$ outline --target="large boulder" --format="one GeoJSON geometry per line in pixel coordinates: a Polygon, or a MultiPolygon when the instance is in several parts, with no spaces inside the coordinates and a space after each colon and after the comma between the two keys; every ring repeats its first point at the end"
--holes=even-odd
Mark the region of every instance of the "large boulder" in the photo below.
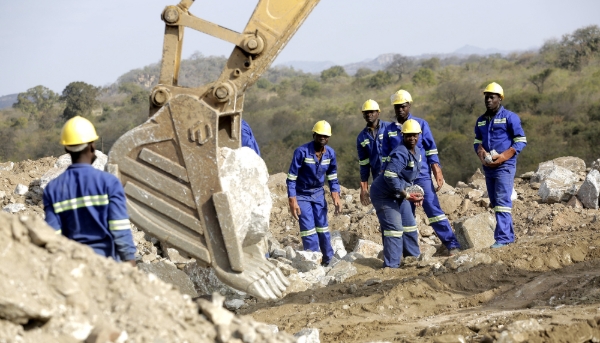
{"type": "Polygon", "coordinates": [[[198,296],[193,284],[189,277],[182,271],[176,268],[176,266],[172,263],[164,261],[161,261],[157,263],[139,263],[138,268],[144,272],[153,274],[163,281],[176,286],[182,294],[186,294],[193,298],[198,296]]]}
{"type": "Polygon", "coordinates": [[[211,295],[216,292],[224,296],[228,299],[245,299],[248,295],[241,291],[234,289],[220,281],[216,275],[215,271],[212,267],[198,265],[196,261],[186,264],[183,270],[192,282],[195,290],[199,296],[206,296],[211,295]]]}
{"type": "Polygon", "coordinates": [[[592,169],[588,174],[584,182],[577,193],[577,197],[586,208],[599,209],[600,179],[600,172],[596,169],[592,169]]]}
{"type": "Polygon", "coordinates": [[[441,194],[437,197],[439,198],[440,205],[444,213],[448,214],[452,213],[457,210],[460,205],[462,202],[462,197],[458,195],[454,194],[441,194]]]}
{"type": "Polygon", "coordinates": [[[568,157],[560,157],[550,161],[546,161],[539,164],[537,170],[534,175],[530,179],[530,183],[540,183],[544,181],[553,171],[553,167],[560,167],[565,169],[575,174],[586,171],[586,166],[585,161],[577,157],[566,156],[568,157]]]}
{"type": "Polygon", "coordinates": [[[455,230],[456,236],[463,249],[476,248],[476,249],[488,247],[495,243],[494,234],[496,223],[495,217],[486,212],[470,217],[463,217],[453,222],[453,226],[455,230]]]}
{"type": "Polygon", "coordinates": [[[367,240],[359,239],[353,251],[354,252],[359,254],[365,257],[372,258],[377,258],[379,252],[383,250],[383,245],[367,240]]]}
{"type": "Polygon", "coordinates": [[[269,229],[269,223],[272,200],[268,186],[269,176],[266,164],[252,149],[245,147],[238,149],[221,148],[218,162],[222,189],[224,193],[228,193],[232,213],[236,214],[233,218],[238,235],[243,241],[244,246],[256,244],[266,235],[269,229]]]}
{"type": "Polygon", "coordinates": [[[547,169],[546,169],[539,175],[541,184],[538,193],[544,203],[556,203],[562,201],[567,201],[571,195],[575,193],[573,186],[579,179],[579,175],[561,166],[554,165],[547,169]]]}

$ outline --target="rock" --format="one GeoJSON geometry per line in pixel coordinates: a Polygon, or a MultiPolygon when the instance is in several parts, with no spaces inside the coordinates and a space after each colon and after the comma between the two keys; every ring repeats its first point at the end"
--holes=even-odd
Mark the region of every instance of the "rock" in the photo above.
{"type": "Polygon", "coordinates": [[[598,209],[599,207],[599,200],[598,200],[600,192],[600,172],[596,169],[592,169],[588,174],[584,182],[577,193],[577,197],[581,202],[585,208],[598,209]]]}
{"type": "Polygon", "coordinates": [[[350,216],[346,215],[338,215],[340,216],[335,216],[330,219],[329,222],[330,231],[332,232],[337,231],[343,231],[347,229],[350,224],[350,216]]]}
{"type": "Polygon", "coordinates": [[[342,237],[340,232],[338,231],[335,231],[331,232],[331,244],[335,255],[338,259],[342,259],[347,253],[347,252],[344,246],[342,237]]]}
{"type": "Polygon", "coordinates": [[[320,343],[319,334],[319,330],[315,328],[305,328],[293,335],[298,338],[297,339],[297,343],[320,343]]]}
{"type": "Polygon", "coordinates": [[[518,195],[515,189],[513,187],[511,195],[511,201],[513,201],[517,199],[518,197],[518,195]]]}
{"type": "Polygon", "coordinates": [[[487,213],[482,213],[472,217],[463,217],[452,223],[458,240],[461,245],[462,249],[477,248],[486,248],[495,243],[494,234],[496,223],[494,216],[486,212],[487,213]]]}
{"type": "Polygon", "coordinates": [[[162,242],[161,243],[161,247],[165,256],[172,262],[176,264],[182,264],[189,263],[195,260],[182,256],[178,250],[174,248],[169,247],[168,245],[162,242]]]}
{"type": "Polygon", "coordinates": [[[364,284],[366,285],[364,286],[370,286],[378,284],[381,284],[383,281],[381,279],[377,278],[373,278],[366,280],[364,284]]]}
{"type": "Polygon", "coordinates": [[[161,261],[157,263],[141,263],[137,265],[139,269],[145,272],[154,274],[163,281],[176,286],[182,294],[186,294],[192,297],[197,297],[198,295],[191,280],[185,273],[178,269],[172,264],[161,261]]]}
{"type": "Polygon", "coordinates": [[[429,237],[433,235],[434,235],[434,231],[432,227],[427,225],[419,225],[418,229],[421,236],[424,237],[429,237]]]}
{"type": "Polygon", "coordinates": [[[535,173],[530,179],[530,183],[542,183],[553,171],[555,167],[567,170],[574,174],[581,172],[586,170],[585,166],[585,162],[581,159],[576,157],[560,157],[553,160],[540,163],[538,166],[538,170],[535,173]]]}
{"type": "Polygon", "coordinates": [[[291,247],[290,246],[286,246],[284,250],[286,251],[286,258],[289,260],[294,260],[296,258],[296,254],[295,250],[291,247]]]}
{"type": "Polygon", "coordinates": [[[54,243],[60,239],[61,235],[57,235],[55,230],[46,225],[45,221],[41,218],[37,216],[29,217],[23,216],[18,219],[27,227],[28,231],[29,237],[32,243],[38,246],[43,247],[50,243],[54,243]]]}
{"type": "Polygon", "coordinates": [[[468,186],[467,184],[461,181],[458,181],[455,188],[467,188],[468,186]]]}
{"type": "Polygon", "coordinates": [[[444,335],[436,337],[433,339],[433,343],[466,343],[465,337],[461,335],[457,335],[451,334],[449,335],[444,335]]]}
{"type": "Polygon", "coordinates": [[[293,263],[290,260],[289,263],[284,262],[280,260],[276,260],[270,259],[270,261],[280,269],[285,276],[288,276],[292,274],[297,274],[299,270],[295,269],[291,264],[293,263]]]}
{"type": "Polygon", "coordinates": [[[26,194],[29,190],[30,189],[26,186],[22,184],[17,184],[17,185],[14,191],[14,194],[20,195],[22,196],[26,194]]]}
{"type": "Polygon", "coordinates": [[[546,169],[542,175],[541,184],[537,194],[542,198],[542,202],[547,203],[556,203],[561,201],[567,192],[575,182],[579,181],[579,176],[565,168],[558,166],[554,166],[549,169],[546,169]]]}
{"type": "Polygon", "coordinates": [[[471,208],[471,204],[472,204],[470,200],[468,199],[464,199],[461,205],[461,213],[465,213],[467,211],[471,208]]]}
{"type": "Polygon", "coordinates": [[[441,194],[437,197],[439,198],[439,202],[444,213],[449,214],[450,214],[456,211],[460,205],[462,201],[462,199],[459,195],[451,194],[441,194]]]}
{"type": "Polygon", "coordinates": [[[296,258],[292,262],[292,266],[301,272],[307,272],[321,266],[319,265],[322,261],[322,253],[318,252],[306,251],[296,251],[296,258]]]}
{"type": "Polygon", "coordinates": [[[26,206],[24,204],[20,203],[12,203],[3,207],[3,211],[14,214],[15,213],[26,210],[26,206]]]}
{"type": "Polygon", "coordinates": [[[484,192],[481,190],[476,189],[471,191],[467,194],[468,199],[474,200],[474,201],[483,197],[484,192]]]}
{"type": "Polygon", "coordinates": [[[367,240],[359,239],[353,251],[354,252],[360,254],[365,257],[377,258],[378,253],[383,250],[383,245],[367,240]]]}
{"type": "Polygon", "coordinates": [[[0,164],[0,171],[11,171],[14,167],[14,163],[10,161],[7,162],[1,163],[0,164]]]}
{"type": "Polygon", "coordinates": [[[285,258],[287,257],[287,255],[286,251],[282,249],[278,249],[276,248],[270,253],[270,257],[276,259],[280,257],[285,258]]]}
{"type": "Polygon", "coordinates": [[[307,272],[299,272],[298,275],[307,282],[311,284],[311,288],[316,285],[320,284],[321,287],[327,285],[327,283],[323,284],[321,284],[322,279],[326,276],[326,273],[325,268],[319,265],[315,268],[307,272]]]}
{"type": "Polygon", "coordinates": [[[528,180],[532,178],[535,174],[535,172],[534,171],[530,171],[520,175],[519,178],[526,180],[528,180]]]}
{"type": "Polygon", "coordinates": [[[579,199],[575,196],[574,196],[567,202],[566,206],[567,206],[578,209],[582,209],[583,207],[583,205],[579,199]]]}
{"type": "Polygon", "coordinates": [[[335,283],[342,283],[348,278],[356,274],[357,270],[352,263],[345,261],[341,261],[334,265],[333,268],[325,275],[333,277],[335,283]]]}
{"type": "Polygon", "coordinates": [[[447,259],[445,265],[448,268],[452,270],[457,270],[458,272],[462,272],[467,271],[472,268],[480,264],[488,264],[492,263],[492,259],[489,255],[482,253],[476,253],[472,254],[464,254],[453,256],[447,259]]]}
{"type": "Polygon", "coordinates": [[[485,208],[489,208],[491,204],[491,202],[489,198],[482,198],[477,201],[478,205],[485,208]]]}
{"type": "Polygon", "coordinates": [[[513,333],[519,333],[530,332],[541,331],[545,329],[539,324],[537,320],[531,318],[527,320],[522,320],[516,321],[506,326],[507,331],[513,333]]]}
{"type": "Polygon", "coordinates": [[[204,299],[198,299],[197,302],[203,314],[213,323],[217,325],[230,325],[234,317],[233,313],[230,312],[223,308],[223,305],[225,298],[218,293],[214,293],[212,296],[212,302],[204,299]]]}
{"type": "Polygon", "coordinates": [[[538,182],[531,182],[530,185],[531,188],[535,190],[538,190],[541,186],[542,185],[538,182]]]}
{"type": "Polygon", "coordinates": [[[216,293],[223,295],[228,299],[242,299],[246,298],[247,294],[232,288],[219,280],[216,275],[213,268],[209,267],[203,267],[197,264],[197,262],[192,262],[185,265],[183,271],[189,278],[193,284],[194,288],[199,296],[207,296],[216,293]]]}
{"type": "Polygon", "coordinates": [[[259,243],[269,230],[269,222],[272,203],[271,195],[267,184],[269,180],[269,174],[265,163],[252,149],[245,147],[238,149],[221,148],[218,162],[222,191],[228,195],[234,222],[237,235],[243,241],[243,247],[259,243]]]}
{"type": "Polygon", "coordinates": [[[353,262],[359,259],[363,259],[366,257],[361,254],[356,252],[351,252],[344,256],[343,261],[352,262],[353,262]]]}
{"type": "MultiPolygon", "coordinates": [[[[444,182],[441,189],[437,192],[436,192],[438,195],[443,194],[447,194],[451,195],[456,194],[456,189],[448,184],[449,183],[444,182]]],[[[437,189],[437,185],[436,183],[433,179],[434,185],[437,189]]]]}
{"type": "Polygon", "coordinates": [[[303,279],[299,272],[295,274],[292,274],[288,276],[288,280],[290,281],[290,286],[288,286],[285,292],[287,294],[299,292],[303,292],[311,288],[312,284],[309,282],[303,279]]]}
{"type": "Polygon", "coordinates": [[[3,200],[6,196],[6,192],[4,191],[0,191],[0,200],[3,200]]]}
{"type": "Polygon", "coordinates": [[[485,180],[485,176],[484,176],[479,168],[478,168],[474,174],[470,177],[467,179],[468,183],[472,183],[473,181],[480,180],[485,180]]]}
{"type": "Polygon", "coordinates": [[[225,308],[226,308],[231,311],[234,311],[238,309],[246,303],[243,300],[239,299],[229,299],[231,300],[226,300],[224,303],[225,308]]]}

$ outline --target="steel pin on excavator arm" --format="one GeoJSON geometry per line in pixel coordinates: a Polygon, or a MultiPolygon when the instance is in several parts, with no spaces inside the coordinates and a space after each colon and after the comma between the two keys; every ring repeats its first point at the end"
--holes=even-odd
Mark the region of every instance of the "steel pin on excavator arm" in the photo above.
{"type": "Polygon", "coordinates": [[[218,162],[220,147],[239,148],[242,111],[245,91],[263,74],[319,0],[260,0],[242,34],[238,33],[196,17],[188,12],[194,0],[182,0],[178,5],[166,7],[161,16],[166,23],[159,83],[151,92],[150,117],[148,121],[124,134],[113,146],[109,155],[109,167],[121,180],[125,187],[132,222],[143,230],[205,264],[213,267],[217,275],[224,283],[263,299],[274,299],[282,295],[289,283],[280,270],[265,259],[256,245],[243,246],[244,237],[238,237],[231,211],[231,203],[228,194],[222,191],[219,175],[218,162]],[[195,88],[187,88],[178,86],[184,27],[191,28],[236,44],[219,78],[214,82],[195,88]]]}

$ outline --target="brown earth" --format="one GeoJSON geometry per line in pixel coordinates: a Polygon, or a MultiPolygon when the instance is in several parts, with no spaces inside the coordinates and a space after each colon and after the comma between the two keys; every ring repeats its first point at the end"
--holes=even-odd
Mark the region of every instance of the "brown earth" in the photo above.
{"type": "MultiPolygon", "coordinates": [[[[319,328],[321,342],[460,342],[459,334],[468,342],[600,342],[600,223],[598,210],[572,208],[563,203],[550,205],[541,203],[536,189],[531,188],[528,181],[517,178],[514,185],[520,197],[513,204],[513,216],[517,240],[514,244],[498,249],[467,250],[454,257],[444,257],[443,249],[437,244],[436,264],[421,267],[416,263],[406,263],[400,270],[381,269],[381,261],[377,259],[362,259],[355,262],[358,273],[341,284],[290,294],[278,301],[250,301],[237,312],[260,322],[277,325],[280,331],[295,333],[306,327],[319,328]],[[477,252],[488,258],[485,262],[474,266],[455,267],[460,258],[472,258],[477,252]],[[540,325],[537,329],[520,331],[513,326],[531,318],[540,325]]],[[[341,230],[348,252],[359,238],[381,242],[377,219],[370,206],[361,206],[357,190],[343,188],[344,211],[340,217],[330,217],[331,230],[341,230]]],[[[13,171],[0,171],[0,191],[6,191],[5,205],[12,201],[26,203],[29,215],[43,214],[39,200],[32,195],[20,196],[11,194],[18,183],[34,187],[40,176],[54,164],[54,158],[16,163],[13,171]]],[[[276,174],[270,180],[273,202],[271,229],[273,236],[283,245],[301,246],[297,224],[288,213],[284,174],[276,174]]],[[[492,213],[490,209],[465,199],[470,188],[455,188],[456,195],[461,197],[461,204],[447,215],[452,220],[488,211],[492,213]]],[[[426,225],[424,213],[418,212],[420,229],[426,225]]],[[[130,326],[116,322],[116,326],[122,331],[130,326]]],[[[125,322],[129,311],[123,311],[120,318],[125,322]]],[[[148,309],[155,303],[148,297],[148,309]]]]}

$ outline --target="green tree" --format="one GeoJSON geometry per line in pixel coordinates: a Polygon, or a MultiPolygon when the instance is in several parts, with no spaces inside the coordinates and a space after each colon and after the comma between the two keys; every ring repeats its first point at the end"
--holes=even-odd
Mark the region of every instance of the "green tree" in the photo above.
{"type": "Polygon", "coordinates": [[[435,74],[434,74],[433,70],[432,70],[428,68],[420,68],[413,76],[412,80],[415,85],[418,86],[432,86],[436,84],[435,74]]]}
{"type": "Polygon", "coordinates": [[[394,57],[391,63],[386,66],[385,70],[389,72],[393,75],[397,75],[399,80],[413,69],[415,65],[415,61],[413,58],[401,55],[402,54],[398,54],[394,56],[394,57]]]}
{"type": "Polygon", "coordinates": [[[421,63],[422,67],[431,69],[432,70],[437,70],[440,66],[440,59],[436,57],[433,57],[429,59],[424,61],[421,63]]]}
{"type": "Polygon", "coordinates": [[[333,66],[321,72],[321,78],[324,82],[325,81],[342,76],[348,76],[345,70],[342,66],[333,66]]]}
{"type": "Polygon", "coordinates": [[[377,71],[375,74],[370,77],[367,86],[371,88],[381,89],[382,88],[392,83],[392,76],[389,72],[385,71],[377,71]]]}
{"type": "Polygon", "coordinates": [[[63,115],[63,119],[69,119],[77,115],[84,116],[89,115],[94,107],[99,105],[97,98],[101,89],[84,82],[71,82],[63,91],[61,99],[66,105],[63,115]]]}
{"type": "Polygon", "coordinates": [[[540,73],[530,76],[528,79],[531,83],[535,85],[539,94],[543,94],[544,86],[544,84],[549,77],[553,72],[554,71],[552,68],[548,68],[546,69],[540,73]]]}
{"type": "Polygon", "coordinates": [[[51,90],[41,85],[29,89],[25,92],[18,94],[17,101],[12,107],[18,109],[25,113],[34,116],[49,111],[56,104],[59,99],[59,96],[51,90]]]}
{"type": "Polygon", "coordinates": [[[137,84],[133,83],[124,83],[119,85],[119,92],[127,94],[128,96],[127,102],[133,104],[147,104],[149,100],[149,96],[150,92],[145,89],[141,86],[137,84]]]}
{"type": "Polygon", "coordinates": [[[373,72],[371,69],[367,68],[359,68],[356,73],[355,76],[356,78],[360,78],[373,74],[373,72]]]}
{"type": "Polygon", "coordinates": [[[591,25],[577,30],[572,34],[568,34],[563,36],[560,42],[553,40],[546,42],[539,51],[543,54],[554,55],[554,62],[557,67],[565,69],[578,70],[593,56],[597,56],[600,52],[600,28],[596,25],[591,25]]]}
{"type": "Polygon", "coordinates": [[[320,91],[320,83],[315,80],[311,79],[307,79],[302,86],[301,91],[301,95],[304,96],[309,97],[313,97],[317,95],[320,91]]]}

